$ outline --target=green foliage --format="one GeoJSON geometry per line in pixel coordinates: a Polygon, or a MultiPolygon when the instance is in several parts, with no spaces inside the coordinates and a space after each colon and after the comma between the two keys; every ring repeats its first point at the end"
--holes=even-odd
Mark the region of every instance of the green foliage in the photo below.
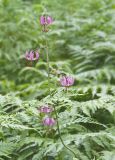
{"type": "Polygon", "coordinates": [[[114,24],[115,20],[115,4],[113,0],[86,0],[88,1],[82,0],[78,1],[74,0],[57,1],[47,0],[42,1],[13,0],[0,0],[0,76],[0,135],[0,160],[72,160],[115,160],[115,44],[114,32],[115,28],[114,24]],[[47,103],[56,107],[58,114],[60,129],[64,143],[72,149],[77,154],[77,158],[73,158],[73,154],[64,147],[60,140],[56,125],[53,129],[49,130],[42,125],[38,108],[42,105],[47,103]],[[51,27],[47,37],[49,49],[50,57],[51,85],[50,83],[52,97],[49,98],[47,75],[47,71],[46,58],[44,44],[45,36],[41,31],[41,27],[39,23],[39,18],[45,9],[46,6],[49,15],[51,15],[54,19],[54,23],[51,27]],[[40,60],[30,68],[25,62],[24,55],[26,50],[39,48],[40,52],[40,60]],[[60,87],[58,82],[60,73],[63,74],[71,74],[75,79],[75,85],[66,91],[60,87]]]}
{"type": "MultiPolygon", "coordinates": [[[[92,96],[93,94],[91,90],[87,101],[87,95],[90,88],[84,89],[84,88],[79,91],[75,91],[74,89],[70,89],[67,94],[65,91],[59,90],[55,93],[51,99],[49,99],[49,96],[42,99],[43,103],[48,102],[49,104],[56,105],[59,114],[58,114],[60,126],[62,137],[66,145],[70,145],[77,154],[79,160],[98,158],[102,157],[101,160],[106,155],[106,151],[109,151],[111,155],[115,148],[114,146],[115,142],[114,131],[115,131],[114,124],[114,116],[115,112],[113,96],[106,93],[103,96],[103,92],[95,93],[95,96],[92,96]],[[74,100],[81,96],[83,101],[74,100]],[[94,98],[97,96],[98,94],[98,98],[94,98]]],[[[39,113],[37,109],[41,103],[41,102],[35,100],[27,101],[21,101],[21,108],[20,106],[19,99],[11,96],[7,95],[6,96],[2,96],[1,101],[1,110],[4,114],[0,116],[1,128],[1,140],[8,139],[8,144],[14,142],[16,146],[11,150],[9,154],[14,160],[18,157],[19,160],[28,159],[36,159],[38,158],[42,160],[45,155],[54,156],[57,160],[61,158],[66,159],[68,155],[72,160],[72,155],[66,150],[64,148],[60,141],[56,127],[56,125],[50,134],[47,130],[47,136],[48,137],[44,138],[46,132],[45,128],[41,124],[39,117],[39,113]],[[9,111],[7,109],[7,115],[5,112],[5,106],[9,105],[12,106],[17,103],[18,112],[16,112],[10,108],[9,111]],[[7,99],[7,103],[4,103],[4,99],[7,99]],[[56,141],[52,140],[56,138],[56,141]]]]}

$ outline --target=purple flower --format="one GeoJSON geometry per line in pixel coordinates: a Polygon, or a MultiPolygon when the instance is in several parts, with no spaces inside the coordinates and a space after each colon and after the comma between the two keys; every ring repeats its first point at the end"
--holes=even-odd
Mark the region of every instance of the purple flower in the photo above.
{"type": "Polygon", "coordinates": [[[43,124],[46,126],[51,126],[55,125],[56,122],[55,122],[54,118],[46,117],[45,119],[44,117],[43,124]]]}
{"type": "Polygon", "coordinates": [[[60,84],[64,87],[68,87],[73,85],[74,83],[74,78],[70,76],[62,76],[60,79],[60,84]]]}
{"type": "Polygon", "coordinates": [[[52,24],[53,22],[53,21],[52,17],[48,16],[47,19],[47,24],[52,24]]]}
{"type": "Polygon", "coordinates": [[[25,60],[32,61],[38,60],[39,56],[39,54],[36,50],[36,52],[32,51],[26,51],[25,58],[27,59],[25,60]]]}
{"type": "Polygon", "coordinates": [[[52,17],[48,16],[41,16],[40,19],[40,24],[43,25],[49,25],[53,23],[53,21],[52,17]]]}
{"type": "Polygon", "coordinates": [[[51,113],[53,110],[53,108],[47,105],[45,105],[41,107],[40,110],[41,113],[51,113]]]}

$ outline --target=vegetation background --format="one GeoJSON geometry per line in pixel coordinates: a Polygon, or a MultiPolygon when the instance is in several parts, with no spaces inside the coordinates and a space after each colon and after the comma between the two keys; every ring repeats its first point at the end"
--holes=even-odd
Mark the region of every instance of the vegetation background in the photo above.
{"type": "Polygon", "coordinates": [[[46,133],[46,129],[40,124],[39,113],[37,109],[41,104],[48,103],[55,105],[57,107],[61,133],[65,144],[74,150],[78,157],[78,160],[115,160],[115,0],[109,0],[57,0],[0,0],[0,160],[73,160],[73,155],[63,147],[60,141],[57,130],[55,125],[52,133],[53,137],[49,135],[45,137],[46,133]],[[44,44],[45,36],[41,31],[41,27],[39,23],[39,18],[46,8],[49,14],[54,18],[54,22],[47,36],[50,56],[50,65],[52,76],[52,98],[49,99],[46,63],[46,58],[44,50],[44,44]],[[68,93],[65,93],[57,82],[60,79],[54,73],[58,71],[62,72],[68,75],[72,75],[75,79],[75,85],[69,89],[68,93]],[[32,67],[28,67],[25,61],[24,54],[27,49],[40,48],[40,60],[32,67]]]}

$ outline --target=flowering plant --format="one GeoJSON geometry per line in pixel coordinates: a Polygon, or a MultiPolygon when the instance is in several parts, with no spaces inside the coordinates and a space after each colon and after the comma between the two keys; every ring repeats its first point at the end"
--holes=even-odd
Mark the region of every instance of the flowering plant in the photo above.
{"type": "MultiPolygon", "coordinates": [[[[59,123],[57,110],[55,105],[54,103],[52,107],[48,105],[45,104],[38,109],[40,113],[41,115],[42,113],[41,120],[42,118],[42,123],[43,125],[51,128],[57,124],[57,128],[60,139],[64,147],[73,153],[76,158],[76,155],[73,150],[72,150],[67,146],[65,144],[61,136],[60,128],[59,123]],[[52,115],[54,116],[55,114],[55,118],[53,117],[52,116],[52,115]],[[50,113],[53,113],[54,111],[54,115],[52,114],[50,113]],[[50,116],[47,115],[50,114],[50,116]]],[[[53,20],[51,16],[50,16],[45,15],[40,17],[40,23],[42,27],[42,32],[47,32],[49,31],[48,26],[52,24],[53,22],[53,20]]],[[[50,98],[52,98],[51,94],[50,83],[51,83],[50,80],[51,79],[50,74],[50,64],[49,55],[48,46],[46,38],[45,41],[46,39],[46,45],[44,47],[46,48],[47,62],[47,67],[48,81],[48,85],[50,98]]],[[[73,85],[74,83],[74,78],[70,76],[61,76],[60,81],[60,85],[64,87],[69,87],[73,85]]],[[[27,59],[25,60],[31,61],[31,62],[39,59],[39,54],[38,52],[30,51],[28,52],[26,52],[25,58],[27,59]]]]}

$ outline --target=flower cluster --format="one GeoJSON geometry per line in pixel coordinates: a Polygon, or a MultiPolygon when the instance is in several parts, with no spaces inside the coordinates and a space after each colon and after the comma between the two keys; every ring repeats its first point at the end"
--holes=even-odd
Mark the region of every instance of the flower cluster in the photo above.
{"type": "Polygon", "coordinates": [[[46,105],[42,106],[41,105],[40,112],[43,113],[47,113],[45,114],[50,113],[54,110],[53,109],[51,106],[46,105]]]}
{"type": "Polygon", "coordinates": [[[43,124],[46,126],[50,126],[51,127],[56,124],[55,123],[55,122],[54,118],[47,117],[43,119],[43,124]]]}
{"type": "Polygon", "coordinates": [[[46,126],[50,126],[50,127],[54,125],[56,124],[54,123],[56,123],[54,118],[48,116],[50,115],[47,115],[53,112],[53,108],[51,106],[45,105],[43,106],[41,106],[39,110],[40,112],[41,113],[46,115],[43,119],[43,124],[46,126]]]}
{"type": "Polygon", "coordinates": [[[48,32],[49,31],[48,26],[53,23],[53,21],[52,17],[44,15],[45,16],[41,16],[40,19],[40,24],[42,25],[43,29],[42,31],[44,32],[48,32]]]}
{"type": "Polygon", "coordinates": [[[39,59],[39,54],[37,50],[36,52],[31,50],[32,51],[26,51],[25,58],[26,60],[31,61],[35,61],[39,59]]]}
{"type": "Polygon", "coordinates": [[[62,76],[60,79],[60,84],[64,87],[69,87],[73,85],[74,83],[74,78],[70,76],[62,76]]]}

